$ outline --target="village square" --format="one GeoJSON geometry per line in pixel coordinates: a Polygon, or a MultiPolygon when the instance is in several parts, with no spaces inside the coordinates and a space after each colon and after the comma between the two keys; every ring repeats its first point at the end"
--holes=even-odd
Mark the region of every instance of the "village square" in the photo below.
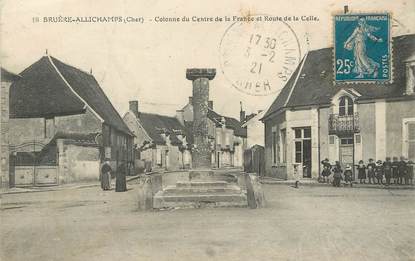
{"type": "MultiPolygon", "coordinates": [[[[45,45],[43,54],[22,65],[17,54],[5,56],[8,63],[1,63],[0,113],[0,260],[345,260],[415,260],[415,187],[413,179],[415,168],[415,37],[413,29],[391,34],[391,27],[404,27],[388,13],[351,13],[347,5],[342,12],[330,14],[333,30],[331,44],[310,47],[308,33],[302,39],[290,22],[320,23],[320,15],[277,16],[248,14],[235,16],[210,52],[219,55],[212,64],[209,53],[192,65],[180,63],[176,55],[183,57],[199,56],[203,48],[176,48],[177,53],[147,51],[167,43],[161,34],[142,37],[158,43],[145,47],[139,64],[147,68],[127,66],[138,54],[135,45],[130,51],[114,50],[124,57],[102,56],[102,62],[110,65],[95,70],[84,66],[93,55],[90,49],[81,53],[52,51],[45,45]],[[170,64],[156,77],[146,75],[159,66],[153,59],[163,59],[170,64]]],[[[181,15],[157,16],[155,24],[179,24],[181,15]]],[[[192,22],[205,25],[215,22],[214,16],[194,15],[192,22]]],[[[122,34],[125,39],[139,39],[133,34],[122,34]]],[[[114,45],[107,30],[108,46],[114,45]]],[[[145,19],[141,15],[136,23],[143,24],[145,19]]]]}

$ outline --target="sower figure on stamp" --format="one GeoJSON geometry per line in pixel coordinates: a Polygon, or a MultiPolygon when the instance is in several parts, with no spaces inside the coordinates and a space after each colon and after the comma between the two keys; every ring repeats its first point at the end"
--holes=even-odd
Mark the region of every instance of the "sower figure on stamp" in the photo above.
{"type": "Polygon", "coordinates": [[[109,160],[107,157],[101,167],[101,188],[104,190],[110,190],[111,186],[110,187],[111,177],[111,173],[112,169],[110,165],[109,160]]]}
{"type": "Polygon", "coordinates": [[[372,33],[379,30],[379,28],[372,26],[367,24],[365,18],[360,18],[358,21],[358,25],[350,36],[344,44],[344,48],[348,50],[353,50],[354,57],[355,61],[355,65],[352,72],[359,74],[355,78],[364,78],[364,75],[374,76],[372,78],[376,78],[379,72],[379,64],[369,57],[368,58],[366,47],[366,42],[368,38],[373,41],[378,42],[383,42],[383,40],[373,35],[372,33]]]}

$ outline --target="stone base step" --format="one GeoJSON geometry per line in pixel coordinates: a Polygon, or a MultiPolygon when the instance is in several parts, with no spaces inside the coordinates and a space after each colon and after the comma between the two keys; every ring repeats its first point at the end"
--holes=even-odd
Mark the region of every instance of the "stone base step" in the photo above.
{"type": "Polygon", "coordinates": [[[241,193],[241,189],[238,186],[234,185],[229,185],[225,186],[184,186],[180,187],[174,186],[167,186],[163,191],[165,196],[166,195],[195,194],[211,194],[215,193],[230,194],[241,193]]]}
{"type": "Polygon", "coordinates": [[[247,199],[245,193],[236,193],[230,194],[224,193],[202,194],[195,194],[171,195],[167,195],[162,191],[161,191],[155,195],[153,201],[153,207],[157,209],[161,208],[182,207],[242,207],[247,207],[247,199]]]}
{"type": "Polygon", "coordinates": [[[176,184],[177,187],[224,187],[224,188],[226,187],[228,183],[225,181],[178,181],[176,184]]]}

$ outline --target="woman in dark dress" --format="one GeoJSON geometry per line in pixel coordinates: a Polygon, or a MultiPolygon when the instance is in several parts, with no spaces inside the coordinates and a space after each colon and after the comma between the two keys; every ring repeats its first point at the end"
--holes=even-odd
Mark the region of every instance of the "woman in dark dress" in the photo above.
{"type": "Polygon", "coordinates": [[[101,188],[104,190],[110,190],[111,174],[112,169],[111,168],[108,160],[107,158],[101,167],[101,188]]]}
{"type": "Polygon", "coordinates": [[[342,174],[343,170],[341,169],[340,162],[338,161],[336,161],[335,167],[333,169],[333,186],[337,187],[341,187],[340,186],[342,178],[342,174]]]}
{"type": "Polygon", "coordinates": [[[364,183],[365,183],[366,179],[366,166],[364,164],[363,160],[360,160],[358,165],[355,166],[357,166],[358,174],[358,179],[359,179],[361,184],[364,183]]]}
{"type": "Polygon", "coordinates": [[[126,175],[127,167],[124,161],[118,166],[116,174],[116,184],[115,191],[118,192],[122,192],[127,191],[126,182],[126,175]]]}

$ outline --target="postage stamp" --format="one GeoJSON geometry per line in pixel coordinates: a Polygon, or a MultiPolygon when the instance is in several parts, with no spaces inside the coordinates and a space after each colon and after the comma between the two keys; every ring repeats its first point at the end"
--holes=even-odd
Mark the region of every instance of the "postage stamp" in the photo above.
{"type": "Polygon", "coordinates": [[[259,18],[262,16],[256,15],[248,22],[235,22],[226,30],[221,40],[220,49],[221,68],[225,77],[236,89],[247,94],[257,96],[264,96],[276,93],[284,86],[296,68],[300,60],[301,54],[299,41],[295,33],[287,23],[281,21],[270,23],[259,18]]]}
{"type": "Polygon", "coordinates": [[[386,83],[392,81],[391,55],[390,28],[390,15],[386,13],[381,14],[343,14],[334,16],[334,58],[335,82],[384,82],[386,83]]]}

